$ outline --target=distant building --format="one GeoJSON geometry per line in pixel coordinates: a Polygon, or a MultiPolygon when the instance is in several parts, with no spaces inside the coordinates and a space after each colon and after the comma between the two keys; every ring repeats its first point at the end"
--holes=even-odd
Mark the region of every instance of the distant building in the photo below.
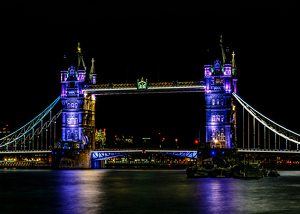
{"type": "Polygon", "coordinates": [[[101,128],[98,132],[96,129],[95,143],[95,147],[98,148],[103,148],[106,144],[105,145],[106,139],[106,129],[103,130],[103,132],[101,128]]]}
{"type": "Polygon", "coordinates": [[[0,139],[12,133],[14,129],[7,123],[6,123],[3,121],[1,121],[0,126],[0,139]]]}

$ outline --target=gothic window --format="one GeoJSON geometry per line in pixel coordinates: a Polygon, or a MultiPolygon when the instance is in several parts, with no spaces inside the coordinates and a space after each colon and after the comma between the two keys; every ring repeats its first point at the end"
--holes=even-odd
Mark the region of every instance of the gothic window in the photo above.
{"type": "Polygon", "coordinates": [[[212,99],[212,105],[215,105],[215,99],[212,99]]]}
{"type": "Polygon", "coordinates": [[[78,106],[78,103],[75,103],[75,108],[79,107],[78,106]]]}
{"type": "Polygon", "coordinates": [[[71,103],[71,108],[74,108],[74,103],[71,103]]]}
{"type": "Polygon", "coordinates": [[[215,115],[213,115],[212,118],[212,122],[215,122],[215,115]]]}
{"type": "Polygon", "coordinates": [[[217,115],[216,120],[216,122],[220,122],[220,115],[217,115]]]}
{"type": "Polygon", "coordinates": [[[221,105],[225,104],[224,103],[224,100],[222,98],[221,100],[221,105]]]}
{"type": "Polygon", "coordinates": [[[67,124],[72,124],[69,122],[71,122],[69,117],[67,120],[67,124]]]}
{"type": "Polygon", "coordinates": [[[76,141],[78,136],[77,135],[77,130],[75,130],[75,139],[76,141]]]}
{"type": "Polygon", "coordinates": [[[70,135],[70,131],[68,129],[67,134],[67,139],[69,139],[70,135]]]}
{"type": "Polygon", "coordinates": [[[224,117],[225,116],[221,115],[221,122],[224,122],[224,117]]]}
{"type": "Polygon", "coordinates": [[[70,103],[68,103],[67,106],[68,110],[70,107],[70,103]]]}
{"type": "Polygon", "coordinates": [[[217,105],[219,105],[219,99],[217,99],[217,105]]]}

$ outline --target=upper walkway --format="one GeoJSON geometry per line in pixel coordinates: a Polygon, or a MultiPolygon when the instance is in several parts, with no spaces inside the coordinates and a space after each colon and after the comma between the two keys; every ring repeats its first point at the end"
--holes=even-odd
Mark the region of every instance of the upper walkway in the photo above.
{"type": "Polygon", "coordinates": [[[85,93],[89,93],[98,95],[121,94],[138,94],[161,93],[182,93],[187,92],[185,93],[198,92],[204,92],[205,88],[205,81],[199,81],[179,82],[175,81],[171,82],[148,83],[144,81],[135,83],[115,84],[110,84],[90,85],[82,90],[85,93]]]}

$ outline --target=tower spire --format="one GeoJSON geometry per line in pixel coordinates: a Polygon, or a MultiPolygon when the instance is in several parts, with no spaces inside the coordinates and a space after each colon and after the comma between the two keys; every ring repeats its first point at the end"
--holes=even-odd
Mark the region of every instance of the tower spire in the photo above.
{"type": "Polygon", "coordinates": [[[235,54],[233,50],[232,55],[232,68],[236,68],[235,57],[234,59],[235,54]]]}
{"type": "Polygon", "coordinates": [[[92,84],[96,84],[96,76],[94,64],[95,61],[93,57],[91,61],[92,63],[92,65],[90,71],[89,77],[90,81],[92,84]]]}
{"type": "Polygon", "coordinates": [[[225,64],[226,56],[224,51],[222,41],[223,43],[222,36],[221,34],[220,37],[220,45],[219,46],[221,47],[222,57],[222,63],[225,64]]]}
{"type": "Polygon", "coordinates": [[[80,46],[80,43],[78,42],[77,52],[78,54],[78,62],[77,71],[79,69],[81,61],[82,63],[82,64],[84,68],[85,71],[86,69],[86,67],[84,62],[83,57],[80,46]]]}
{"type": "Polygon", "coordinates": [[[95,69],[94,64],[95,61],[93,57],[91,61],[92,63],[92,65],[90,70],[90,74],[91,74],[95,73],[95,69]]]}

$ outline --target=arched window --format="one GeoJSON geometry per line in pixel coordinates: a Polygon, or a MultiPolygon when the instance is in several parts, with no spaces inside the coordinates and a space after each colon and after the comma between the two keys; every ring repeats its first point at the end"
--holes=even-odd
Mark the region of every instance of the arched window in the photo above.
{"type": "Polygon", "coordinates": [[[221,105],[224,105],[224,101],[225,100],[221,99],[221,105]]]}
{"type": "Polygon", "coordinates": [[[217,99],[217,105],[219,105],[219,99],[217,99]]]}
{"type": "Polygon", "coordinates": [[[213,115],[212,118],[212,122],[215,122],[215,115],[213,115]]]}
{"type": "Polygon", "coordinates": [[[212,105],[215,105],[215,99],[212,99],[212,105]]]}
{"type": "Polygon", "coordinates": [[[71,103],[71,108],[74,108],[74,103],[71,103]]]}

